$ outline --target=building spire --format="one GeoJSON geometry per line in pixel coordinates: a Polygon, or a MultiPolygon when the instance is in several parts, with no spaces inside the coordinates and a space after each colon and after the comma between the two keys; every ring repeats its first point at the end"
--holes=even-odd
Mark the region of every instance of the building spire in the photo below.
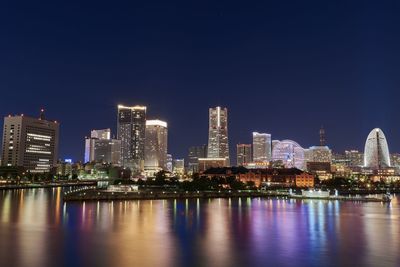
{"type": "Polygon", "coordinates": [[[41,120],[45,120],[45,115],[43,107],[40,111],[40,115],[39,119],[41,120]]]}
{"type": "Polygon", "coordinates": [[[325,146],[326,144],[325,131],[323,126],[322,125],[319,131],[320,139],[320,146],[325,146]]]}

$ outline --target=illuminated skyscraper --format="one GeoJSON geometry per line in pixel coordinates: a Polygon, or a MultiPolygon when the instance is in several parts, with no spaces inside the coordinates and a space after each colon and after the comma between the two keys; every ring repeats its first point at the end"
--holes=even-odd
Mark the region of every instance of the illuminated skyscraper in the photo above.
{"type": "Polygon", "coordinates": [[[390,156],[387,141],[385,136],[382,130],[377,127],[370,132],[368,136],[365,144],[364,157],[364,167],[375,169],[380,169],[390,167],[390,156]]]}
{"type": "Polygon", "coordinates": [[[209,108],[209,135],[207,157],[210,158],[225,158],[228,166],[229,164],[229,152],[228,129],[228,112],[227,108],[215,107],[217,108],[209,108]]]}
{"type": "Polygon", "coordinates": [[[256,162],[267,162],[271,161],[272,157],[272,150],[271,135],[266,133],[263,133],[253,132],[253,161],[256,162]]]}
{"type": "Polygon", "coordinates": [[[252,161],[252,153],[251,144],[237,144],[237,166],[242,166],[247,163],[251,163],[252,161]]]}
{"type": "Polygon", "coordinates": [[[161,170],[166,170],[167,160],[167,148],[168,134],[167,123],[163,121],[157,120],[146,120],[146,130],[145,153],[145,169],[146,173],[153,174],[161,170]]]}
{"type": "Polygon", "coordinates": [[[23,167],[28,171],[35,173],[49,172],[52,167],[56,166],[58,154],[59,124],[54,121],[45,120],[43,109],[40,116],[41,117],[37,118],[28,117],[23,115],[19,116],[9,116],[4,118],[3,138],[2,163],[3,166],[16,166],[23,167]]]}
{"type": "Polygon", "coordinates": [[[133,174],[137,174],[144,171],[145,149],[145,141],[146,119],[146,106],[134,106],[130,107],[118,105],[118,115],[117,136],[118,140],[121,140],[121,161],[123,166],[131,169],[133,174]]]}

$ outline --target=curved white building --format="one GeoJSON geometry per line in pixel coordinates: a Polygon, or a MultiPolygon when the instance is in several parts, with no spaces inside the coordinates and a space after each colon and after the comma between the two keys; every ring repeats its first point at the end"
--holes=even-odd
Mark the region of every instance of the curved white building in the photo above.
{"type": "Polygon", "coordinates": [[[285,140],[277,142],[276,142],[273,148],[272,155],[273,162],[274,161],[282,161],[282,162],[286,168],[292,168],[294,167],[300,169],[304,169],[305,161],[304,150],[299,144],[294,141],[290,140],[285,140]]]}
{"type": "Polygon", "coordinates": [[[379,169],[383,168],[390,167],[390,156],[388,146],[385,135],[381,129],[375,128],[370,132],[368,136],[365,144],[364,157],[364,167],[375,169],[379,169]]]}

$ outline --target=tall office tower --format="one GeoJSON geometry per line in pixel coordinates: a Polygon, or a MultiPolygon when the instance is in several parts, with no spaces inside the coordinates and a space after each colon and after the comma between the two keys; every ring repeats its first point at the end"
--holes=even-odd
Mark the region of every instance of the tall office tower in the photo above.
{"type": "Polygon", "coordinates": [[[266,133],[263,133],[253,132],[253,161],[256,162],[268,162],[272,160],[272,150],[271,135],[266,133]]]}
{"type": "Polygon", "coordinates": [[[207,145],[202,145],[200,146],[193,146],[189,148],[188,161],[188,172],[193,174],[194,173],[198,173],[199,171],[199,158],[206,158],[207,156],[207,145]]]}
{"type": "Polygon", "coordinates": [[[2,161],[2,166],[15,166],[24,167],[28,172],[37,173],[49,172],[57,163],[59,135],[59,124],[55,121],[46,120],[43,109],[39,118],[28,117],[23,115],[17,116],[9,116],[4,118],[3,140],[2,161]]]}
{"type": "Polygon", "coordinates": [[[251,163],[252,161],[252,153],[251,144],[237,144],[237,166],[242,166],[247,163],[251,163]]]}
{"type": "Polygon", "coordinates": [[[166,122],[159,120],[146,120],[146,128],[145,151],[145,165],[144,163],[146,173],[152,175],[157,172],[161,170],[166,170],[167,160],[168,131],[167,124],[166,122]]]}
{"type": "Polygon", "coordinates": [[[229,164],[229,152],[228,129],[228,113],[227,108],[215,107],[217,108],[209,108],[209,135],[207,157],[210,158],[225,158],[228,166],[229,164]]]}
{"type": "Polygon", "coordinates": [[[86,137],[85,140],[85,152],[84,161],[85,163],[95,161],[95,150],[94,152],[95,146],[95,141],[98,140],[111,140],[111,131],[108,127],[108,129],[93,130],[92,129],[90,137],[86,137]]]}
{"type": "Polygon", "coordinates": [[[131,169],[133,174],[137,174],[144,171],[145,147],[146,114],[146,106],[135,106],[129,107],[118,105],[118,117],[117,134],[118,140],[121,140],[121,161],[123,166],[131,169]]]}

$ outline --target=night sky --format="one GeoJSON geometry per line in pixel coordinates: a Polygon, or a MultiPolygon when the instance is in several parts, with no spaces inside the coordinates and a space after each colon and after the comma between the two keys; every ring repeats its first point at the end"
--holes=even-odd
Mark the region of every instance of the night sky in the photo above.
{"type": "Polygon", "coordinates": [[[271,132],[273,139],[293,139],[305,147],[318,144],[318,132],[321,125],[326,128],[328,145],[335,151],[341,152],[350,148],[363,149],[366,137],[372,128],[380,126],[386,135],[391,152],[400,151],[400,15],[400,3],[377,1],[320,1],[261,1],[257,3],[228,1],[188,1],[176,2],[128,1],[124,3],[116,1],[72,2],[44,1],[0,1],[0,115],[19,114],[38,116],[40,108],[45,107],[47,118],[61,121],[60,158],[83,159],[85,136],[93,129],[110,127],[116,133],[117,104],[133,105],[140,104],[148,106],[148,117],[166,120],[169,124],[169,149],[174,157],[185,157],[189,146],[207,143],[208,129],[208,108],[217,104],[229,108],[229,124],[230,146],[233,154],[237,142],[250,143],[252,131],[271,132]]]}

